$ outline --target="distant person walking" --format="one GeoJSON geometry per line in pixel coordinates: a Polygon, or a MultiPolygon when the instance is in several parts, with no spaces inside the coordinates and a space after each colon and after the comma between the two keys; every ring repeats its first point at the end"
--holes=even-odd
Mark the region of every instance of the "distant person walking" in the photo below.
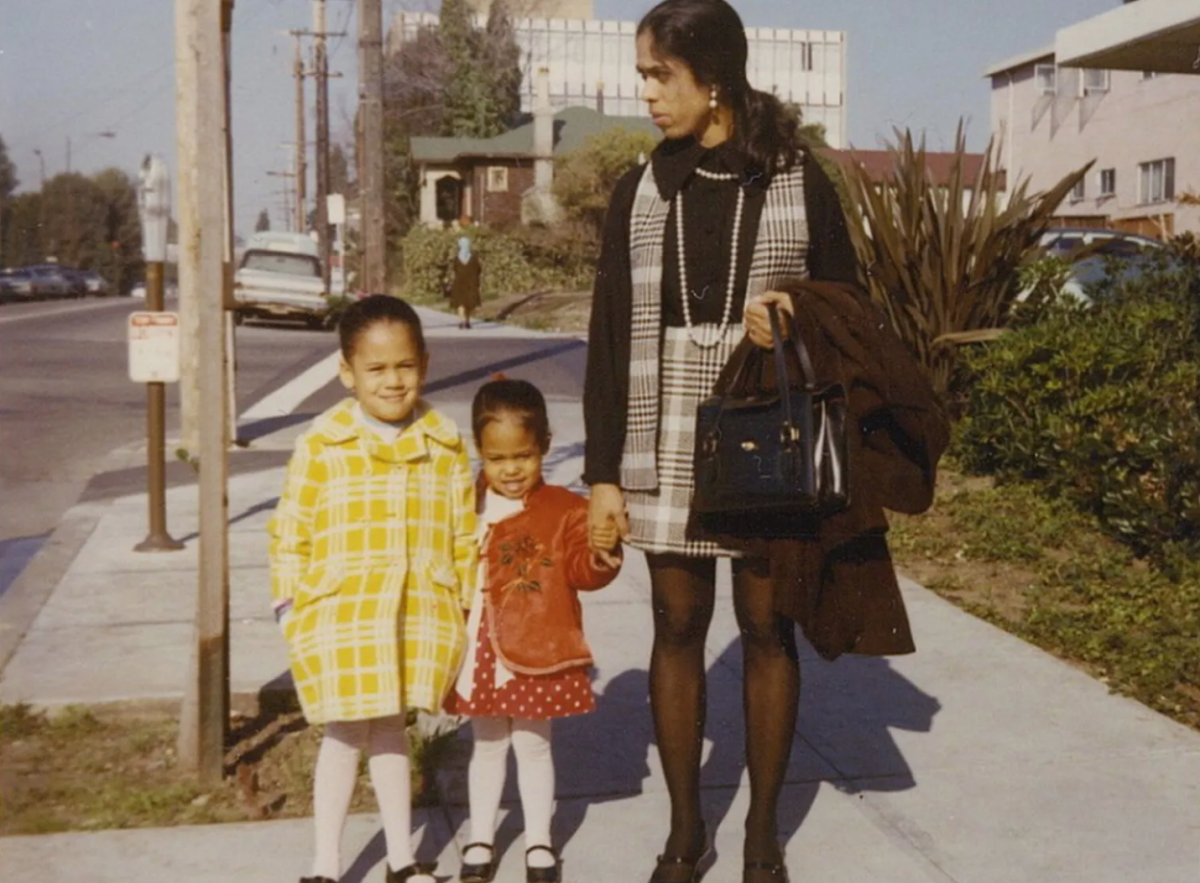
{"type": "Polygon", "coordinates": [[[474,253],[472,238],[465,230],[471,225],[471,218],[464,216],[460,222],[462,231],[457,240],[449,298],[451,306],[459,317],[459,329],[469,329],[471,325],[471,315],[481,304],[481,279],[482,269],[479,257],[474,253]]]}
{"type": "Polygon", "coordinates": [[[269,524],[271,585],[275,612],[287,642],[292,676],[307,721],[326,725],[314,772],[315,853],[312,874],[300,883],[335,883],[341,876],[340,840],[358,775],[360,753],[365,750],[386,838],[388,883],[435,883],[428,867],[416,863],[411,841],[411,800],[406,711],[439,709],[459,667],[465,643],[464,609],[473,601],[477,554],[474,486],[466,447],[454,424],[420,398],[429,363],[420,321],[412,307],[395,297],[372,295],[351,305],[340,319],[341,380],[353,396],[323,413],[297,442],[279,503],[269,524]]]}

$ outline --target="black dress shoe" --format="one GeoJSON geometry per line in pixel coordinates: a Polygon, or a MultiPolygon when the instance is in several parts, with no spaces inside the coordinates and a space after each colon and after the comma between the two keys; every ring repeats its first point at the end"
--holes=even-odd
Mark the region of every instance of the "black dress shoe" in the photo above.
{"type": "Polygon", "coordinates": [[[787,868],[782,862],[748,861],[744,863],[743,883],[761,883],[763,879],[768,879],[774,883],[788,883],[789,879],[787,868]],[[753,872],[762,872],[761,874],[753,872]]]}
{"type": "Polygon", "coordinates": [[[549,846],[537,845],[526,850],[526,883],[560,883],[561,879],[560,869],[561,861],[557,852],[549,846]],[[554,857],[554,864],[548,867],[531,867],[528,863],[529,854],[538,850],[546,851],[554,857]]]}
{"type": "Polygon", "coordinates": [[[421,875],[432,876],[437,865],[415,862],[398,870],[394,870],[389,866],[386,867],[386,872],[385,877],[386,883],[404,883],[414,877],[421,875]]]}
{"type": "Polygon", "coordinates": [[[463,863],[459,875],[460,883],[491,883],[495,876],[498,864],[496,860],[494,848],[492,844],[478,842],[467,844],[463,849],[464,855],[473,848],[482,848],[488,850],[491,857],[485,863],[463,863]]]}
{"type": "Polygon", "coordinates": [[[300,878],[300,883],[338,883],[338,881],[322,876],[315,876],[313,877],[304,877],[300,878]]]}
{"type": "Polygon", "coordinates": [[[710,852],[706,829],[702,834],[702,845],[699,854],[688,856],[663,854],[658,856],[656,866],[649,883],[696,883],[700,878],[700,869],[710,852]]]}

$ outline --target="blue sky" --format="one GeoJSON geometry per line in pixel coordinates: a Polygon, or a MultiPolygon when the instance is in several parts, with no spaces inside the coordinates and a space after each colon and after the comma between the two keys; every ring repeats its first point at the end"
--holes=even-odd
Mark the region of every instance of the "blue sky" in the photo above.
{"type": "MultiPolygon", "coordinates": [[[[160,152],[174,166],[174,2],[165,0],[0,0],[0,128],[24,188],[38,187],[40,149],[47,177],[64,170],[69,139],[72,170],[88,173],[113,164],[134,173],[145,152],[160,152]]],[[[925,132],[931,149],[951,148],[959,117],[967,119],[969,147],[981,150],[989,136],[988,84],[980,74],[991,63],[1053,43],[1056,29],[1119,6],[1119,0],[873,0],[733,0],[746,25],[844,30],[848,33],[848,134],[855,147],[877,147],[896,125],[925,132]]],[[[311,0],[235,0],[233,82],[237,226],[247,233],[261,208],[269,208],[274,226],[282,226],[282,179],[266,173],[289,168],[294,127],[291,29],[312,27],[311,0]]],[[[331,68],[346,75],[331,83],[332,132],[337,140],[348,140],[357,92],[354,0],[328,0],[329,29],[350,31],[348,38],[331,40],[331,68]]],[[[594,0],[596,17],[637,20],[652,4],[646,0],[594,0]]],[[[436,8],[436,0],[384,0],[385,16],[402,8],[436,8]]]]}

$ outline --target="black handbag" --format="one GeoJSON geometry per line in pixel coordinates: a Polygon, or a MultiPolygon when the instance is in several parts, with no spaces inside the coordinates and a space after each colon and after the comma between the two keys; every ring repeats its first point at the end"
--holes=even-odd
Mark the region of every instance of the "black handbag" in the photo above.
{"type": "Polygon", "coordinates": [[[769,306],[774,344],[775,390],[762,390],[762,367],[769,355],[756,346],[745,353],[725,393],[706,399],[698,406],[695,437],[693,514],[706,532],[748,538],[768,538],[796,532],[798,525],[848,506],[847,401],[844,384],[837,382],[818,387],[807,348],[791,317],[789,340],[783,341],[778,308],[769,306]],[[785,346],[795,355],[800,377],[789,376],[785,346]],[[747,392],[744,384],[753,367],[758,369],[758,382],[747,392]]]}

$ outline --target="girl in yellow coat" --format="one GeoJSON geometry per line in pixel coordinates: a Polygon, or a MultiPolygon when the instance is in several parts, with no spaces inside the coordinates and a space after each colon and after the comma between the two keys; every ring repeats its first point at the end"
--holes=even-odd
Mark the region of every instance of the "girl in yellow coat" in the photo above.
{"type": "Polygon", "coordinates": [[[340,877],[340,838],[356,780],[360,752],[365,750],[387,840],[387,883],[434,883],[427,867],[416,864],[411,844],[411,798],[405,715],[406,709],[438,710],[458,668],[465,643],[463,611],[473,599],[476,562],[474,490],[467,451],[455,425],[419,398],[429,362],[419,318],[407,302],[374,294],[350,306],[340,322],[341,379],[354,396],[320,416],[295,445],[282,495],[270,525],[271,583],[275,609],[288,644],[292,675],[307,720],[326,725],[314,775],[315,856],[312,874],[301,883],[332,883],[340,877]]]}

